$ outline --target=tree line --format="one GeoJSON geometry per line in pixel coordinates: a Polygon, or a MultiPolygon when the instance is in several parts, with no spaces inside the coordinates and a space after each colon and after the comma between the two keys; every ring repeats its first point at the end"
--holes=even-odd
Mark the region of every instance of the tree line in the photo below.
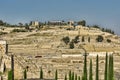
{"type": "MultiPolygon", "coordinates": [[[[89,67],[89,71],[87,68],[87,55],[85,52],[84,59],[83,74],[80,76],[77,75],[79,74],[76,74],[70,70],[69,73],[64,75],[64,80],[100,80],[100,78],[99,75],[100,77],[99,70],[99,57],[97,54],[96,59],[96,69],[95,78],[93,78],[93,66],[92,59],[90,59],[89,67]]],[[[104,80],[114,80],[115,79],[114,76],[114,63],[113,54],[108,55],[106,52],[105,61],[105,65],[104,76],[104,80]]],[[[12,69],[8,72],[8,80],[14,80],[13,75],[15,75],[11,72],[13,72],[12,69]]],[[[44,73],[42,68],[40,68],[40,75],[39,79],[42,80],[44,79],[44,74],[43,76],[44,73]]],[[[57,80],[59,79],[58,76],[59,75],[57,70],[56,69],[54,76],[55,77],[52,79],[57,80]]],[[[27,80],[27,69],[25,69],[23,73],[24,75],[24,79],[22,80],[27,80]]]]}

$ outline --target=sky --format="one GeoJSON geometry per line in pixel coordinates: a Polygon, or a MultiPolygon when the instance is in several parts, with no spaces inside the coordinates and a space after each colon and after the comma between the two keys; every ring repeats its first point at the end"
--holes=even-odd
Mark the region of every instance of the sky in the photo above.
{"type": "Polygon", "coordinates": [[[0,20],[6,21],[6,22],[14,24],[18,24],[20,22],[24,23],[36,20],[42,22],[52,20],[63,20],[67,21],[71,20],[78,21],[82,20],[86,20],[87,24],[90,25],[94,25],[96,24],[103,27],[113,29],[116,33],[120,35],[120,0],[0,0],[0,20]]]}

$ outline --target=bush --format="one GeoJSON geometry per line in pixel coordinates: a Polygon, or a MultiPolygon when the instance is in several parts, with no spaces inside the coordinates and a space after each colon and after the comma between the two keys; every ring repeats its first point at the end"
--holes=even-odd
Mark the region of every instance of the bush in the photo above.
{"type": "Polygon", "coordinates": [[[106,42],[111,43],[111,40],[109,39],[106,40],[108,41],[106,42]]]}
{"type": "Polygon", "coordinates": [[[7,34],[7,32],[0,32],[0,36],[1,35],[7,34]]]}
{"type": "Polygon", "coordinates": [[[96,39],[97,42],[102,42],[104,40],[103,36],[99,35],[98,36],[96,39]]]}
{"type": "Polygon", "coordinates": [[[69,47],[71,49],[75,48],[74,47],[74,43],[72,42],[70,42],[69,47]]]}
{"type": "Polygon", "coordinates": [[[62,42],[63,40],[66,45],[70,42],[70,38],[67,36],[65,37],[63,37],[62,40],[62,42]]]}
{"type": "Polygon", "coordinates": [[[75,37],[74,42],[74,43],[78,43],[79,41],[79,35],[75,37]]]}
{"type": "Polygon", "coordinates": [[[27,30],[23,29],[14,29],[10,32],[27,32],[27,30]]]}

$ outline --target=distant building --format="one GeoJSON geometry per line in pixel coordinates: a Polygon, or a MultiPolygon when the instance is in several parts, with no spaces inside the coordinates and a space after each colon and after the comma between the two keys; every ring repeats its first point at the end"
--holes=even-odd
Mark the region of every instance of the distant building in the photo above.
{"type": "Polygon", "coordinates": [[[39,26],[39,22],[37,21],[31,21],[31,26],[32,26],[36,27],[39,26]]]}

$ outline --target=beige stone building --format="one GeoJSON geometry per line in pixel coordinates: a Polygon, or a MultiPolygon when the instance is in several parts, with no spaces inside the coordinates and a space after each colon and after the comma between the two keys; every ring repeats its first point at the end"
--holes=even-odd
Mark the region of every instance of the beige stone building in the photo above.
{"type": "Polygon", "coordinates": [[[31,24],[31,26],[35,26],[33,27],[39,26],[39,22],[37,21],[32,21],[31,24]]]}

